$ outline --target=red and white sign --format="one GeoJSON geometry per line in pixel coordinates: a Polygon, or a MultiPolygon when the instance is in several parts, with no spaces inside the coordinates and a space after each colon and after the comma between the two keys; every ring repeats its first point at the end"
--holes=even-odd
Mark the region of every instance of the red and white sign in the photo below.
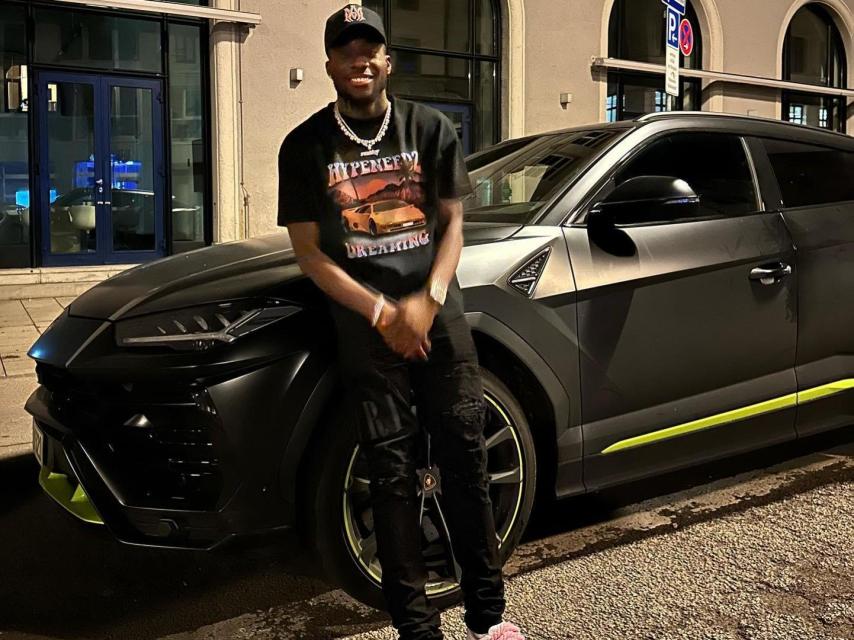
{"type": "Polygon", "coordinates": [[[681,51],[684,56],[689,56],[692,54],[694,46],[694,37],[692,25],[687,18],[681,21],[679,29],[679,46],[681,51]]]}

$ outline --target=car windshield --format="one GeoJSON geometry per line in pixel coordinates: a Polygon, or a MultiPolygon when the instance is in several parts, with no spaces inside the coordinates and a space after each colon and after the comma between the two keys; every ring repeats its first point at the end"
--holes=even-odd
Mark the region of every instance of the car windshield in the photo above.
{"type": "Polygon", "coordinates": [[[374,205],[374,210],[376,213],[388,211],[405,207],[407,206],[406,203],[399,200],[389,200],[381,202],[374,205]]]}
{"type": "Polygon", "coordinates": [[[523,224],[530,222],[542,207],[547,202],[598,155],[627,130],[618,128],[605,128],[573,131],[507,141],[468,157],[467,164],[474,191],[463,199],[465,220],[480,222],[505,222],[523,224]]]}

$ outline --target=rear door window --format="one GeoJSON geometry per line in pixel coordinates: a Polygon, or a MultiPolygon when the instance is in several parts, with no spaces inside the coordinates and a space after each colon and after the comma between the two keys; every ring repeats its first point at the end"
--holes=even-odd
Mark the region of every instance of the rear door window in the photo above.
{"type": "Polygon", "coordinates": [[[854,153],[832,148],[774,139],[762,139],[778,182],[785,208],[790,208],[850,201],[854,200],[854,153]]]}
{"type": "Polygon", "coordinates": [[[674,177],[684,180],[701,199],[694,216],[700,218],[731,217],[752,213],[757,210],[757,200],[752,171],[741,138],[734,135],[719,133],[699,133],[688,132],[668,135],[653,142],[630,161],[627,166],[617,172],[615,187],[631,178],[642,176],[663,176],[674,177]]]}

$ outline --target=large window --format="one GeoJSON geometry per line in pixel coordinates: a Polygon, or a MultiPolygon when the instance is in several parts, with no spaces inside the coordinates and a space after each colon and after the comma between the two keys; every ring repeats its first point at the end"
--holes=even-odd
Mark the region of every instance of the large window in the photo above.
{"type": "MultiPolygon", "coordinates": [[[[784,43],[783,64],[784,79],[793,82],[823,86],[845,88],[847,75],[845,52],[840,34],[831,17],[825,9],[815,4],[810,4],[800,9],[793,18],[788,28],[784,43]]],[[[845,99],[841,97],[788,91],[784,91],[782,98],[782,115],[784,120],[844,132],[846,119],[845,99]]]]}
{"type": "Polygon", "coordinates": [[[36,7],[34,16],[35,26],[35,63],[50,65],[63,65],[111,70],[140,71],[158,73],[162,71],[161,47],[161,26],[159,21],[117,16],[92,12],[36,7]]]}
{"type": "MultiPolygon", "coordinates": [[[[664,65],[666,61],[665,38],[665,26],[666,6],[659,0],[616,0],[609,20],[609,57],[664,65]]],[[[646,113],[667,111],[668,104],[663,74],[652,74],[629,72],[608,72],[608,89],[605,107],[606,121],[633,119],[646,113]]],[[[701,89],[699,79],[683,79],[675,108],[679,110],[700,110],[701,89]]],[[[695,69],[701,68],[702,52],[702,39],[696,14],[689,3],[685,17],[691,22],[694,32],[694,48],[691,56],[683,56],[680,52],[680,67],[695,69]]]]}
{"type": "Polygon", "coordinates": [[[26,7],[0,2],[0,66],[2,93],[0,97],[0,267],[27,267],[30,263],[30,197],[27,124],[28,94],[28,78],[26,60],[26,7]]]}
{"type": "Polygon", "coordinates": [[[169,36],[169,93],[171,144],[171,176],[172,194],[171,221],[173,253],[204,246],[204,216],[207,187],[206,158],[207,154],[203,57],[203,31],[198,25],[180,24],[170,24],[168,28],[169,36]]]}
{"type": "Polygon", "coordinates": [[[389,49],[393,60],[393,69],[389,89],[394,95],[427,103],[437,108],[451,119],[468,153],[492,144],[499,139],[499,41],[498,16],[493,0],[364,0],[363,5],[374,10],[383,17],[390,43],[389,49]]]}

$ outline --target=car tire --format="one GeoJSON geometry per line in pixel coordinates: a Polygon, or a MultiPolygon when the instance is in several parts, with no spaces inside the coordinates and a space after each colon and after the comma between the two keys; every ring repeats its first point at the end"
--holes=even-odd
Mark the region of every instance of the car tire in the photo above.
{"type": "Polygon", "coordinates": [[[372,236],[376,236],[378,232],[377,226],[375,221],[370,219],[369,224],[369,229],[370,233],[372,236]]]}
{"type": "MultiPolygon", "coordinates": [[[[353,466],[359,458],[354,430],[340,414],[328,423],[310,457],[307,493],[304,502],[304,532],[328,580],[365,604],[380,609],[385,608],[377,571],[359,560],[354,527],[347,524],[353,514],[348,505],[352,488],[353,466]]],[[[523,534],[533,507],[537,475],[534,443],[526,417],[518,401],[501,381],[489,371],[481,368],[485,396],[488,408],[485,436],[493,443],[488,450],[490,477],[498,476],[504,464],[511,470],[516,460],[521,461],[518,488],[514,482],[502,482],[490,487],[497,533],[501,539],[500,552],[502,565],[509,558],[523,534]]],[[[459,603],[463,596],[455,580],[434,580],[428,584],[428,594],[437,607],[444,608],[459,603]]]]}

